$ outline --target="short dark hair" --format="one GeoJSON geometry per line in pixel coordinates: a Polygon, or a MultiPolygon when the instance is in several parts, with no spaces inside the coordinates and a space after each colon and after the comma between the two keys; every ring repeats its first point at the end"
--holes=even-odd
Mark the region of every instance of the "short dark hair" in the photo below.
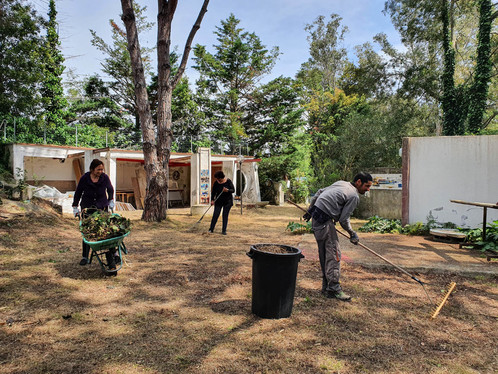
{"type": "Polygon", "coordinates": [[[363,184],[373,180],[372,176],[368,173],[364,172],[359,172],[359,173],[355,175],[353,179],[353,183],[355,183],[359,178],[363,184]]]}
{"type": "Polygon", "coordinates": [[[224,175],[223,171],[219,170],[220,171],[215,172],[214,177],[217,179],[221,179],[225,178],[225,173],[224,175]]]}
{"type": "Polygon", "coordinates": [[[94,159],[94,161],[93,159],[90,165],[90,171],[94,170],[97,167],[104,164],[103,163],[102,161],[98,159],[94,159]]]}

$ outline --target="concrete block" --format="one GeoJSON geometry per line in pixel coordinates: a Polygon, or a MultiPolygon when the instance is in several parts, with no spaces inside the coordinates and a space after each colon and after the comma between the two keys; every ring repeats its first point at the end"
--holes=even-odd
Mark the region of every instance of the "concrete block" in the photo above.
{"type": "MultiPolygon", "coordinates": [[[[206,211],[209,207],[209,205],[192,205],[191,208],[191,215],[194,216],[202,216],[206,211]]],[[[212,216],[214,209],[212,206],[206,214],[206,216],[212,216]]]]}

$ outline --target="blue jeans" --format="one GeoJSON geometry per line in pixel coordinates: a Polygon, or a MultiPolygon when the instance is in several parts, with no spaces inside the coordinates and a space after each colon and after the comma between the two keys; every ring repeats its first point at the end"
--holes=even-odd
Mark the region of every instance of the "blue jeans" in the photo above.
{"type": "Polygon", "coordinates": [[[213,216],[211,221],[210,230],[213,231],[215,227],[221,211],[223,210],[222,219],[222,232],[226,232],[228,221],[228,217],[232,204],[228,203],[230,204],[222,205],[214,205],[214,209],[213,216]]]}

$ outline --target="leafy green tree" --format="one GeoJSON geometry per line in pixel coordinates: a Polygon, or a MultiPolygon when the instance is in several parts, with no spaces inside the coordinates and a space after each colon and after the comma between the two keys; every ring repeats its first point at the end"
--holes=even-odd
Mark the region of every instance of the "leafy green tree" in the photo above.
{"type": "Polygon", "coordinates": [[[207,135],[204,130],[202,112],[201,114],[195,100],[195,95],[190,88],[188,78],[184,77],[174,89],[172,100],[172,113],[173,129],[175,138],[173,148],[176,152],[191,152],[200,146],[204,146],[207,139],[207,135]]]}
{"type": "Polygon", "coordinates": [[[363,45],[355,47],[356,55],[358,60],[357,64],[349,61],[346,62],[343,73],[339,79],[339,85],[347,95],[355,94],[364,96],[367,98],[373,98],[380,99],[390,95],[394,89],[395,83],[390,74],[388,62],[375,51],[370,43],[364,43],[363,45]]]}
{"type": "Polygon", "coordinates": [[[407,99],[396,95],[380,100],[367,102],[363,98],[354,95],[348,96],[338,90],[330,101],[328,115],[324,118],[333,118],[334,124],[324,123],[324,127],[319,125],[313,128],[313,142],[315,149],[312,155],[313,167],[315,174],[313,189],[317,189],[330,184],[339,179],[349,180],[359,171],[382,167],[390,167],[397,168],[401,167],[401,159],[399,153],[403,137],[410,136],[426,136],[435,134],[433,127],[427,125],[431,118],[431,110],[426,106],[420,106],[414,103],[415,99],[407,99]]]}
{"type": "Polygon", "coordinates": [[[429,66],[428,74],[419,75],[417,79],[412,81],[412,87],[418,87],[419,91],[434,92],[431,96],[438,101],[432,105],[440,104],[443,112],[443,131],[445,135],[452,135],[482,132],[494,119],[497,114],[495,96],[496,85],[490,83],[491,77],[496,76],[496,67],[490,63],[496,58],[496,49],[490,47],[498,43],[496,33],[490,32],[495,15],[490,0],[467,1],[463,0],[425,0],[416,2],[409,0],[387,0],[385,10],[390,15],[394,25],[400,33],[405,45],[415,44],[425,51],[419,60],[418,67],[429,66]],[[428,82],[437,82],[431,76],[431,72],[436,72],[441,83],[441,89],[437,91],[428,82]],[[423,64],[424,56],[427,63],[423,64]]]}
{"type": "Polygon", "coordinates": [[[262,200],[274,201],[276,196],[275,192],[274,183],[277,182],[290,181],[290,189],[286,192],[295,202],[304,202],[309,193],[313,175],[310,165],[311,151],[312,149],[310,136],[308,132],[295,131],[292,136],[287,139],[286,146],[280,153],[273,154],[264,154],[261,158],[258,170],[262,200]]]}
{"type": "Polygon", "coordinates": [[[477,39],[477,53],[474,80],[470,90],[470,95],[468,119],[468,131],[475,134],[480,132],[484,125],[483,120],[487,102],[489,85],[491,78],[492,65],[491,56],[491,34],[493,17],[492,12],[492,5],[490,0],[479,0],[479,29],[477,39]]]}
{"type": "Polygon", "coordinates": [[[38,15],[32,6],[20,0],[5,0],[0,3],[0,125],[7,126],[9,141],[35,141],[39,140],[37,133],[37,122],[33,119],[39,110],[40,100],[39,85],[43,76],[42,63],[43,59],[39,48],[43,43],[43,38],[41,34],[41,29],[44,25],[43,18],[38,15]],[[15,122],[17,137],[14,139],[14,122],[15,122]]]}
{"type": "Polygon", "coordinates": [[[251,125],[247,130],[248,137],[247,142],[249,153],[263,158],[259,167],[260,183],[264,200],[274,200],[274,193],[273,182],[285,180],[290,181],[290,191],[286,191],[297,201],[303,201],[308,194],[308,186],[310,174],[309,164],[311,145],[309,134],[303,130],[305,123],[303,116],[304,109],[300,104],[302,88],[293,78],[279,77],[266,84],[260,86],[253,92],[253,100],[248,107],[248,121],[251,125]]]}
{"type": "Polygon", "coordinates": [[[301,88],[297,82],[290,78],[283,77],[279,77],[267,83],[256,88],[252,95],[252,101],[248,103],[247,112],[247,121],[248,125],[246,131],[248,137],[247,141],[251,154],[261,156],[267,153],[273,155],[284,154],[289,144],[289,139],[292,139],[297,130],[302,129],[305,123],[303,116],[304,109],[300,105],[300,96],[301,88]]]}
{"type": "Polygon", "coordinates": [[[337,133],[336,142],[336,153],[334,160],[340,160],[340,165],[344,165],[342,174],[343,178],[351,178],[357,171],[382,167],[401,168],[401,160],[399,153],[403,137],[414,136],[427,136],[434,135],[434,127],[428,124],[432,123],[432,113],[429,106],[423,105],[417,105],[415,98],[404,98],[397,94],[383,100],[369,102],[368,107],[360,112],[355,111],[348,115],[343,124],[337,133]]]}
{"type": "Polygon", "coordinates": [[[91,76],[83,83],[83,87],[81,95],[72,99],[67,119],[72,127],[78,126],[79,135],[78,138],[78,145],[91,146],[90,144],[83,142],[82,134],[98,129],[95,134],[95,137],[101,139],[101,147],[110,145],[115,147],[124,148],[129,148],[133,145],[130,141],[134,134],[130,133],[133,128],[133,122],[131,122],[128,113],[111,98],[109,83],[107,83],[97,76],[91,76]],[[89,125],[91,129],[86,129],[89,125]]]}
{"type": "Polygon", "coordinates": [[[221,22],[221,26],[216,27],[216,33],[218,44],[214,46],[216,52],[213,54],[207,51],[206,46],[196,45],[194,51],[196,65],[193,67],[201,74],[197,84],[197,101],[201,109],[206,115],[206,126],[213,132],[212,136],[216,139],[223,139],[227,141],[231,152],[235,152],[237,146],[247,135],[248,122],[247,113],[247,106],[253,100],[252,95],[262,77],[270,72],[274,65],[279,54],[278,48],[267,49],[256,34],[243,31],[239,26],[240,21],[232,13],[227,19],[221,22]]]}
{"type": "Polygon", "coordinates": [[[307,24],[304,30],[308,32],[308,37],[310,56],[309,60],[301,66],[301,68],[297,75],[299,79],[303,81],[306,87],[313,89],[321,89],[329,91],[333,91],[337,86],[337,80],[341,75],[347,60],[347,51],[341,45],[348,30],[346,26],[341,26],[342,18],[336,14],[331,14],[329,22],[325,23],[326,17],[320,16],[311,24],[307,24]]]}
{"type": "MultiPolygon", "coordinates": [[[[179,152],[187,152],[191,150],[191,143],[192,139],[198,140],[203,138],[203,129],[201,117],[202,117],[195,100],[194,94],[190,88],[189,82],[187,77],[182,77],[174,89],[172,95],[171,111],[172,115],[172,128],[174,136],[174,141],[172,145],[173,150],[179,152]]],[[[152,76],[152,82],[148,88],[148,92],[153,118],[155,122],[158,100],[158,75],[152,76]]],[[[177,74],[179,67],[179,56],[174,50],[170,55],[170,61],[172,74],[177,74]]]]}
{"type": "Polygon", "coordinates": [[[461,85],[455,87],[454,77],[455,73],[455,51],[452,44],[450,29],[450,12],[447,1],[444,0],[441,15],[443,26],[443,40],[444,62],[444,70],[442,76],[443,95],[441,101],[443,112],[443,127],[445,135],[462,135],[465,131],[465,126],[464,121],[467,114],[467,102],[462,100],[465,98],[465,86],[461,85]]]}
{"type": "MultiPolygon", "coordinates": [[[[89,30],[92,36],[91,43],[106,56],[101,64],[103,72],[111,78],[108,97],[113,101],[115,105],[120,107],[125,111],[133,118],[134,126],[132,129],[127,126],[122,130],[129,136],[129,141],[121,142],[123,146],[135,148],[140,142],[141,132],[138,114],[137,101],[134,89],[133,76],[126,33],[113,19],[109,19],[109,23],[111,27],[112,35],[112,44],[108,43],[93,30],[89,30]]],[[[138,33],[144,33],[152,29],[154,23],[149,22],[146,18],[145,14],[147,7],[141,7],[134,2],[133,6],[138,33]]],[[[152,75],[151,60],[151,55],[153,48],[141,47],[140,51],[146,79],[151,79],[152,75]]]]}
{"type": "MultiPolygon", "coordinates": [[[[129,148],[139,148],[141,133],[134,87],[130,55],[127,49],[128,44],[125,32],[111,18],[110,23],[112,31],[112,44],[107,43],[92,30],[92,44],[107,56],[102,64],[102,69],[104,73],[112,78],[108,86],[107,96],[117,107],[121,107],[121,111],[134,118],[135,126],[132,128],[123,123],[123,127],[115,138],[119,146],[129,148]]],[[[198,138],[202,131],[197,119],[198,115],[197,107],[193,99],[187,78],[183,77],[172,93],[172,124],[175,135],[175,141],[172,146],[174,150],[179,151],[190,150],[190,136],[198,138]]],[[[158,76],[153,73],[150,63],[153,49],[141,47],[141,54],[146,76],[150,81],[147,88],[154,123],[156,123],[158,99],[158,76]]],[[[140,7],[134,2],[133,7],[135,12],[138,32],[143,33],[151,29],[154,24],[146,20],[145,13],[147,7],[140,7]]],[[[179,55],[173,50],[170,54],[171,73],[176,74],[179,68],[179,55]]]]}
{"type": "Polygon", "coordinates": [[[337,140],[338,133],[345,124],[346,119],[353,113],[362,113],[370,109],[364,97],[356,95],[346,95],[343,91],[336,88],[334,92],[328,92],[314,91],[311,100],[306,106],[312,139],[313,149],[311,160],[312,166],[314,173],[314,188],[316,189],[328,185],[341,178],[345,177],[342,166],[335,161],[338,157],[337,140]]]}
{"type": "Polygon", "coordinates": [[[55,0],[50,0],[49,5],[46,45],[43,49],[44,65],[43,64],[44,76],[41,92],[42,92],[43,114],[45,125],[45,135],[44,139],[49,143],[62,144],[66,144],[67,137],[69,133],[65,120],[66,108],[68,104],[64,95],[62,83],[62,74],[65,68],[63,64],[64,59],[60,50],[60,44],[57,32],[57,13],[55,4],[55,0]]]}
{"type": "Polygon", "coordinates": [[[479,133],[485,124],[483,120],[487,102],[489,83],[491,79],[492,64],[491,59],[491,26],[493,18],[492,11],[492,5],[490,0],[479,0],[479,23],[477,41],[477,55],[472,81],[457,85],[454,81],[455,71],[455,51],[451,39],[450,13],[452,9],[445,0],[442,9],[444,62],[442,107],[444,113],[443,124],[445,135],[461,135],[467,132],[475,134],[479,133]]]}
{"type": "MultiPolygon", "coordinates": [[[[344,176],[344,165],[336,161],[342,155],[338,155],[338,137],[349,115],[356,113],[360,114],[369,108],[365,98],[375,95],[372,91],[372,83],[364,79],[358,79],[363,72],[355,68],[353,64],[347,61],[345,48],[341,46],[348,28],[341,25],[341,18],[333,13],[327,23],[324,16],[318,17],[314,23],[306,26],[305,30],[309,32],[310,58],[301,68],[297,75],[298,79],[303,85],[305,90],[303,96],[304,106],[307,112],[308,128],[311,135],[311,145],[312,149],[310,158],[312,173],[310,180],[312,191],[328,185],[344,176]],[[347,94],[339,88],[339,84],[346,86],[350,92],[358,92],[359,94],[347,94]]],[[[362,69],[368,68],[384,73],[386,68],[382,63],[370,50],[365,50],[362,69]]]]}

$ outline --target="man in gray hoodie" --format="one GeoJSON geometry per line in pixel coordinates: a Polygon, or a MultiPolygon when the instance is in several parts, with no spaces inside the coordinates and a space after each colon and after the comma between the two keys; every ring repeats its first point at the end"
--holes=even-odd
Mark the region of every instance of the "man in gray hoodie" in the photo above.
{"type": "Polygon", "coordinates": [[[359,240],[358,236],[351,226],[350,217],[359,202],[359,195],[369,191],[372,184],[372,175],[362,172],[353,177],[353,182],[339,181],[317,192],[312,199],[307,214],[303,217],[308,220],[312,217],[312,225],[318,246],[320,263],[322,272],[322,293],[328,298],[336,298],[343,301],[348,301],[352,298],[342,291],[339,280],[340,276],[340,268],[341,252],[339,246],[338,235],[334,223],[339,222],[343,229],[349,233],[350,237],[350,241],[354,244],[358,244],[359,240]]]}

